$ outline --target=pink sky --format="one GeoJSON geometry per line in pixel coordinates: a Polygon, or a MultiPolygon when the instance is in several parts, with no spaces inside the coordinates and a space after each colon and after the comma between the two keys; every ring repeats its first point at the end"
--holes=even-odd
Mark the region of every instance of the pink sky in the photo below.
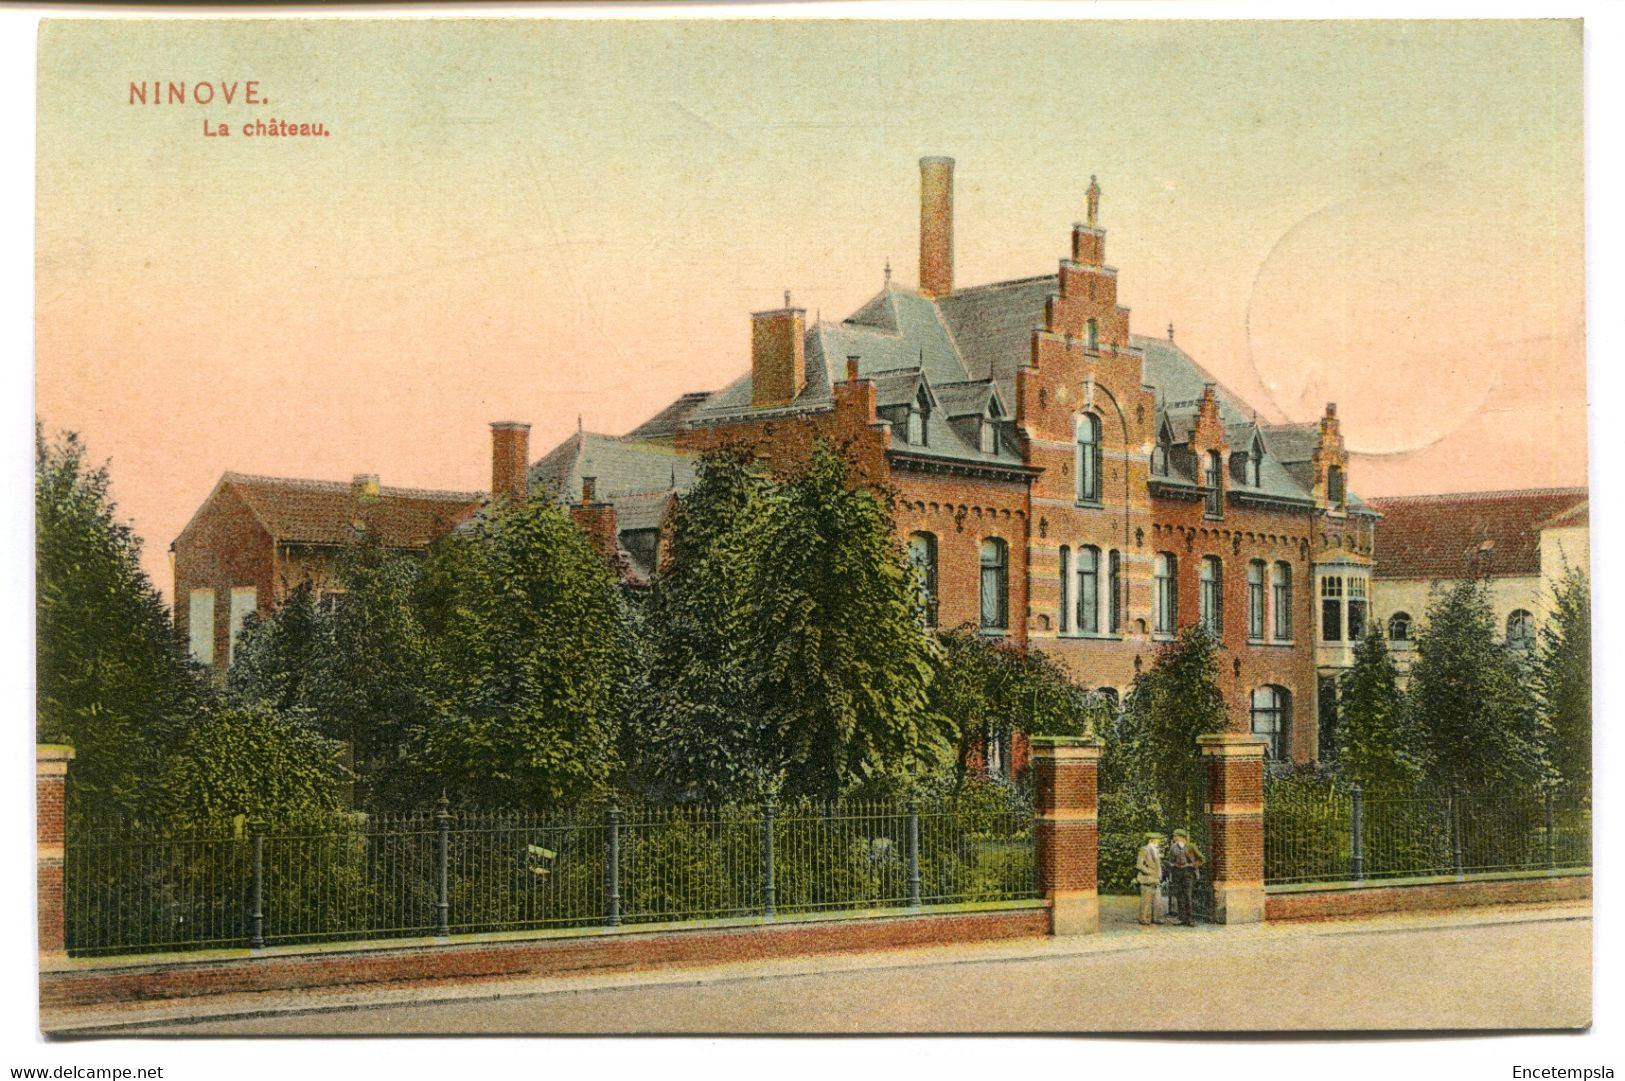
{"type": "Polygon", "coordinates": [[[386,484],[477,489],[489,483],[489,420],[530,420],[536,456],[576,427],[620,433],[685,391],[719,388],[748,367],[748,312],[778,304],[786,287],[809,309],[838,320],[878,289],[889,258],[901,283],[914,282],[919,156],[957,158],[957,280],[965,285],[1053,271],[1093,173],[1104,189],[1101,219],[1136,333],[1166,332],[1271,420],[1309,420],[1336,399],[1362,495],[1586,483],[1580,39],[1577,23],[503,23],[335,21],[54,23],[41,35],[38,155],[37,409],[48,430],[75,429],[112,465],[117,499],[146,540],[148,573],[168,592],[167,546],[224,470],[336,479],[376,471],[386,484]],[[259,81],[268,106],[129,106],[130,81],[259,81]],[[334,135],[313,140],[204,139],[202,120],[235,125],[254,116],[326,121],[334,135]]]}

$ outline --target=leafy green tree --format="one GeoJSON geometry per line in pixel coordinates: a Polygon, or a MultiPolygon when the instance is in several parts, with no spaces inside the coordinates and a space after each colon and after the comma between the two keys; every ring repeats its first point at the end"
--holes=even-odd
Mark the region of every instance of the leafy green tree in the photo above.
{"type": "Polygon", "coordinates": [[[1339,680],[1339,720],[1336,751],[1339,767],[1351,779],[1368,788],[1395,791],[1412,786],[1421,774],[1410,748],[1411,738],[1406,721],[1403,697],[1398,686],[1398,674],[1378,621],[1371,622],[1364,638],[1356,646],[1353,665],[1339,680]]]}
{"type": "Polygon", "coordinates": [[[310,709],[317,695],[324,664],[334,655],[332,628],[315,603],[313,586],[308,580],[288,589],[275,610],[269,615],[250,614],[243,624],[225,680],[225,692],[232,702],[263,705],[279,713],[310,709]]]}
{"type": "Polygon", "coordinates": [[[622,602],[612,570],[561,507],[536,502],[476,519],[470,531],[444,537],[425,570],[427,591],[441,598],[425,619],[435,640],[431,697],[438,712],[423,741],[421,761],[428,777],[445,784],[466,805],[493,808],[559,807],[603,793],[615,774],[619,727],[615,682],[626,648],[622,602]]]}
{"type": "Polygon", "coordinates": [[[1549,762],[1566,785],[1580,794],[1588,794],[1591,786],[1591,746],[1592,738],[1590,600],[1589,578],[1580,568],[1568,567],[1554,586],[1552,611],[1541,631],[1540,645],[1535,667],[1535,693],[1549,733],[1549,762]]]}
{"type": "Polygon", "coordinates": [[[1102,766],[1103,784],[1118,790],[1137,791],[1153,799],[1167,816],[1181,819],[1193,813],[1192,796],[1203,780],[1197,756],[1197,736],[1225,731],[1228,726],[1227,709],[1218,683],[1217,640],[1201,625],[1193,625],[1160,648],[1153,664],[1136,676],[1118,726],[1106,743],[1102,766]]]}
{"type": "Polygon", "coordinates": [[[1407,704],[1426,781],[1443,790],[1477,789],[1500,784],[1514,785],[1536,783],[1544,774],[1544,728],[1526,684],[1521,661],[1497,637],[1497,628],[1484,582],[1465,581],[1432,597],[1416,646],[1416,657],[1407,691],[1407,704]]]}
{"type": "Polygon", "coordinates": [[[220,708],[203,715],[184,737],[167,761],[158,786],[163,795],[157,807],[169,825],[214,826],[241,816],[275,826],[305,822],[341,808],[340,791],[348,773],[338,761],[338,744],[262,704],[253,706],[220,708]]]}
{"type": "Polygon", "coordinates": [[[165,751],[175,743],[208,696],[208,688],[177,643],[166,607],[140,566],[141,542],[129,525],[116,517],[107,465],[90,466],[79,437],[69,432],[50,444],[36,426],[36,739],[73,744],[79,753],[68,780],[71,813],[98,816],[139,814],[152,802],[165,751]]]}
{"type": "Polygon", "coordinates": [[[915,768],[942,755],[950,736],[927,710],[927,692],[933,671],[934,647],[921,622],[919,593],[897,539],[887,495],[853,484],[847,460],[835,447],[820,441],[801,468],[780,484],[764,485],[746,507],[739,525],[752,542],[743,582],[750,602],[742,628],[747,657],[754,658],[750,696],[764,707],[767,762],[784,775],[786,794],[835,798],[844,785],[880,772],[915,768]]]}

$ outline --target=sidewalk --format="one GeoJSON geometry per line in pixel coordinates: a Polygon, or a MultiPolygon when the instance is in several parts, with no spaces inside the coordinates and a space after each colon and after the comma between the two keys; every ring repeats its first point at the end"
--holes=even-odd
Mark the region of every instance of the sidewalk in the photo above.
{"type": "Polygon", "coordinates": [[[1266,947],[1313,937],[1392,933],[1507,924],[1590,920],[1591,905],[1517,906],[1318,922],[1224,926],[1213,925],[1140,927],[1135,921],[1135,898],[1102,897],[1102,933],[1094,935],[801,957],[577,977],[514,980],[490,979],[407,989],[338,989],[296,994],[280,992],[42,1012],[41,1027],[49,1036],[114,1035],[130,1027],[258,1017],[557,996],[626,989],[680,986],[699,987],[815,974],[852,973],[1042,961],[1154,950],[1159,957],[1266,947]]]}

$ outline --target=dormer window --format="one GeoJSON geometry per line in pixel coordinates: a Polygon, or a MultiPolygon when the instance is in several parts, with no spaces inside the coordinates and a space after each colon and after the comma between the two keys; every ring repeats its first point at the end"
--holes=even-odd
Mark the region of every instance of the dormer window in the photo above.
{"type": "Polygon", "coordinates": [[[1151,456],[1151,470],[1154,475],[1166,476],[1168,474],[1172,448],[1172,439],[1168,429],[1165,424],[1159,431],[1156,444],[1153,448],[1151,456]]]}
{"type": "Polygon", "coordinates": [[[1346,498],[1346,488],[1343,469],[1339,466],[1333,465],[1328,468],[1327,477],[1327,500],[1334,509],[1343,509],[1346,498]]]}
{"type": "Polygon", "coordinates": [[[910,445],[923,446],[928,444],[927,425],[930,410],[929,402],[923,390],[911,403],[907,419],[906,440],[910,445]]]}
{"type": "Polygon", "coordinates": [[[1223,466],[1220,453],[1216,450],[1209,450],[1206,455],[1205,484],[1208,489],[1205,495],[1205,512],[1208,517],[1215,518],[1222,516],[1223,502],[1223,466]]]}
{"type": "Polygon", "coordinates": [[[1261,440],[1256,437],[1253,441],[1247,463],[1245,482],[1248,486],[1256,488],[1261,485],[1261,464],[1264,453],[1264,449],[1261,440]]]}
{"type": "Polygon", "coordinates": [[[983,454],[993,454],[997,452],[997,421],[992,417],[984,417],[981,422],[979,448],[983,454]]]}

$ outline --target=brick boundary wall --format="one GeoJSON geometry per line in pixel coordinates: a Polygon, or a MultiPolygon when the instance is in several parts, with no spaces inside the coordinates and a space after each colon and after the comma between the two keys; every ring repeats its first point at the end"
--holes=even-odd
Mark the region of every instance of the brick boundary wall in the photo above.
{"type": "Polygon", "coordinates": [[[64,877],[66,781],[69,764],[74,758],[74,750],[69,746],[40,744],[36,748],[36,880],[39,953],[42,961],[52,962],[66,957],[64,877]]]}
{"type": "Polygon", "coordinates": [[[221,994],[302,991],[330,988],[431,986],[447,982],[586,975],[643,970],[662,966],[744,962],[795,956],[1021,939],[1049,934],[1051,917],[1041,901],[1029,907],[976,912],[870,917],[746,927],[641,932],[634,930],[559,938],[486,940],[433,944],[273,950],[254,956],[195,958],[176,956],[125,963],[116,959],[76,960],[41,973],[41,1009],[174,1000],[221,994]]]}
{"type": "Polygon", "coordinates": [[[1212,876],[1214,896],[1214,921],[1223,924],[1260,922],[1265,919],[1263,781],[1265,741],[1252,736],[1226,733],[1198,736],[1198,751],[1206,766],[1206,811],[1209,827],[1208,871],[1212,876]]]}
{"type": "Polygon", "coordinates": [[[1034,773],[1037,880],[1040,894],[1050,901],[1051,935],[1091,934],[1099,932],[1098,865],[1098,766],[1101,753],[1101,741],[1078,737],[1035,736],[1030,739],[1030,754],[1034,773]]]}
{"type": "Polygon", "coordinates": [[[1506,904],[1528,904],[1588,900],[1592,897],[1591,877],[1585,874],[1554,877],[1362,887],[1270,893],[1266,896],[1265,911],[1268,921],[1321,920],[1405,912],[1441,911],[1465,907],[1506,904]]]}

